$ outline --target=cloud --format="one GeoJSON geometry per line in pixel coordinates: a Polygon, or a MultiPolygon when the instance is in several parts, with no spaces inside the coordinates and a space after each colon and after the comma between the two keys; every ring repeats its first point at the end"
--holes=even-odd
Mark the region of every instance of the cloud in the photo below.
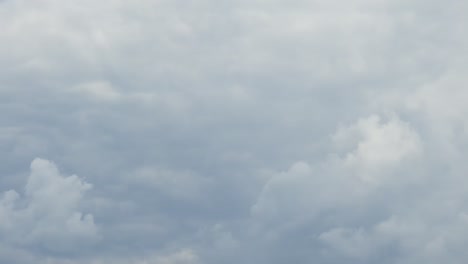
{"type": "Polygon", "coordinates": [[[160,168],[148,167],[142,167],[137,170],[132,172],[127,175],[126,180],[128,184],[140,186],[139,188],[143,189],[145,187],[164,195],[177,199],[182,199],[193,200],[202,197],[203,190],[209,188],[210,184],[210,180],[201,176],[193,175],[187,171],[178,172],[160,168]]]}
{"type": "MultiPolygon", "coordinates": [[[[344,158],[344,164],[350,170],[358,170],[359,177],[366,181],[376,181],[375,175],[380,173],[374,170],[388,170],[395,166],[401,166],[401,163],[409,160],[414,162],[416,158],[422,154],[423,148],[419,135],[408,124],[393,116],[387,123],[380,124],[380,117],[376,116],[372,116],[368,118],[359,120],[356,125],[337,132],[334,136],[334,141],[350,141],[354,140],[355,149],[351,152],[346,154],[344,158]],[[357,135],[358,139],[353,138],[357,135]]],[[[346,142],[345,144],[354,144],[346,142]]],[[[339,144],[342,142],[335,142],[339,144]]]]}
{"type": "Polygon", "coordinates": [[[78,85],[74,90],[79,93],[83,93],[97,100],[112,101],[118,100],[121,96],[112,86],[112,85],[107,82],[103,81],[94,81],[96,82],[91,82],[78,85]]]}
{"type": "Polygon", "coordinates": [[[157,256],[150,260],[146,260],[140,263],[145,264],[192,264],[199,263],[198,258],[193,251],[188,249],[185,249],[166,256],[157,256]]]}
{"type": "Polygon", "coordinates": [[[468,149],[466,93],[466,4],[462,1],[418,1],[361,0],[339,1],[214,1],[96,1],[46,0],[0,2],[0,111],[0,145],[4,153],[0,169],[0,246],[0,259],[6,263],[182,263],[186,262],[213,263],[420,263],[463,262],[466,224],[466,153],[468,149]],[[36,157],[46,157],[65,169],[87,178],[63,175],[51,161],[35,160],[30,170],[28,164],[36,157]]]}
{"type": "Polygon", "coordinates": [[[417,133],[406,123],[395,117],[391,118],[387,123],[379,123],[380,117],[376,116],[371,116],[360,120],[348,127],[339,129],[332,137],[335,144],[353,147],[343,154],[330,155],[329,159],[317,164],[310,164],[303,161],[297,162],[286,171],[273,175],[266,184],[252,209],[255,214],[273,213],[279,216],[293,217],[314,217],[321,211],[330,207],[356,205],[366,196],[370,194],[377,188],[395,182],[397,185],[414,181],[413,176],[401,175],[399,169],[404,167],[405,161],[415,164],[422,151],[422,144],[417,133]]]}
{"type": "Polygon", "coordinates": [[[331,139],[339,153],[330,154],[328,160],[315,164],[297,162],[286,171],[273,174],[266,184],[252,209],[252,225],[254,237],[262,237],[267,243],[267,248],[282,247],[290,235],[303,232],[306,237],[301,239],[296,235],[294,242],[305,243],[303,239],[312,244],[318,242],[312,249],[317,258],[325,261],[371,263],[382,259],[389,263],[418,263],[423,262],[436,263],[442,259],[460,261],[466,256],[460,250],[460,246],[464,243],[461,234],[466,227],[466,204],[463,200],[465,187],[453,189],[455,182],[465,182],[464,178],[456,172],[446,172],[443,179],[433,172],[427,164],[431,159],[430,155],[424,156],[423,142],[418,133],[407,123],[393,115],[383,123],[378,115],[361,119],[351,126],[339,128],[331,139]]]}
{"type": "Polygon", "coordinates": [[[98,240],[99,236],[97,227],[91,214],[84,214],[79,211],[85,191],[89,190],[92,186],[76,176],[62,176],[55,165],[50,161],[37,158],[31,164],[31,173],[26,184],[24,194],[21,195],[14,190],[6,191],[0,203],[1,221],[0,229],[3,235],[2,243],[12,244],[21,247],[38,247],[47,252],[58,253],[75,251],[77,247],[89,247],[98,240]]]}

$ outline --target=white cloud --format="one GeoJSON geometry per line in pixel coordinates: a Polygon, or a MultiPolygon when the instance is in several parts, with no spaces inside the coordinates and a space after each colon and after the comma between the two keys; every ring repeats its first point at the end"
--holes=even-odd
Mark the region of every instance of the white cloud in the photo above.
{"type": "Polygon", "coordinates": [[[313,164],[298,162],[286,171],[274,174],[265,186],[252,209],[253,225],[256,236],[277,240],[298,228],[309,227],[314,238],[323,243],[324,247],[313,254],[364,263],[372,263],[379,259],[385,258],[392,263],[398,259],[399,263],[438,263],[442,260],[452,260],[461,261],[466,255],[461,249],[467,224],[466,212],[468,208],[464,200],[466,196],[465,178],[460,175],[461,171],[445,171],[443,175],[434,174],[427,164],[431,159],[430,155],[424,156],[423,141],[415,130],[407,123],[393,115],[386,121],[381,121],[381,117],[373,115],[359,120],[353,125],[339,129],[332,137],[335,148],[339,151],[338,155],[332,155],[324,162],[313,164]]]}
{"type": "Polygon", "coordinates": [[[76,176],[62,176],[55,165],[50,161],[42,159],[35,159],[31,164],[31,173],[26,184],[23,196],[12,190],[5,192],[0,202],[1,223],[0,228],[3,238],[1,242],[22,247],[36,246],[51,252],[63,252],[74,251],[78,247],[88,247],[98,240],[98,229],[91,214],[83,214],[79,209],[85,192],[89,190],[92,186],[76,176]]]}
{"type": "Polygon", "coordinates": [[[391,117],[388,122],[382,123],[379,116],[373,116],[359,120],[356,124],[343,130],[338,131],[334,137],[335,141],[350,141],[355,148],[354,150],[344,156],[344,165],[351,170],[356,170],[360,178],[364,181],[372,182],[379,181],[378,176],[382,174],[382,170],[390,170],[396,166],[401,166],[402,162],[413,161],[423,153],[423,146],[418,134],[411,128],[409,124],[400,120],[396,116],[391,117]]]}
{"type": "Polygon", "coordinates": [[[409,175],[402,172],[409,161],[414,163],[423,151],[421,141],[417,133],[406,123],[393,116],[387,123],[381,123],[378,116],[374,115],[367,118],[361,119],[349,127],[340,129],[333,135],[334,142],[339,145],[344,144],[345,154],[331,155],[329,159],[315,164],[309,164],[303,161],[295,163],[287,171],[275,174],[266,184],[252,210],[254,214],[266,215],[289,218],[305,218],[316,217],[321,211],[332,208],[352,205],[357,206],[380,187],[390,183],[398,185],[414,182],[418,175],[409,175]]]}

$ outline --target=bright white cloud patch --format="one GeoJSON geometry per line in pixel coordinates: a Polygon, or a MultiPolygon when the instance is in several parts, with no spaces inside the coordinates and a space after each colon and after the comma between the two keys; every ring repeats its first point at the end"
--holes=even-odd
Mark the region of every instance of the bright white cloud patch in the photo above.
{"type": "Polygon", "coordinates": [[[360,178],[364,181],[372,182],[379,181],[378,177],[382,174],[383,170],[389,170],[402,165],[402,163],[409,161],[413,161],[423,152],[422,144],[418,134],[412,129],[408,123],[402,121],[395,117],[386,122],[382,122],[380,117],[375,115],[368,118],[359,120],[355,125],[337,132],[334,137],[336,144],[354,145],[354,149],[350,152],[345,154],[343,163],[350,171],[356,170],[360,178]]]}
{"type": "Polygon", "coordinates": [[[0,202],[0,231],[3,237],[1,242],[22,247],[37,246],[51,252],[64,252],[75,251],[77,247],[88,247],[98,240],[98,229],[94,222],[93,215],[81,213],[79,208],[85,192],[93,187],[76,176],[62,176],[55,165],[48,160],[36,159],[31,164],[31,172],[26,185],[24,195],[12,190],[5,192],[0,202]]]}
{"type": "Polygon", "coordinates": [[[398,170],[403,167],[409,162],[417,162],[416,158],[422,153],[422,144],[418,135],[409,125],[394,117],[385,123],[381,123],[378,116],[371,117],[359,120],[352,126],[338,130],[333,137],[334,143],[345,150],[345,154],[332,155],[328,160],[312,165],[305,162],[297,162],[288,170],[272,176],[265,186],[257,202],[253,207],[253,212],[263,214],[274,214],[288,218],[293,216],[303,218],[315,217],[322,210],[345,205],[357,206],[362,199],[384,184],[393,182],[397,184],[413,182],[414,175],[399,175],[403,172],[398,170]]]}

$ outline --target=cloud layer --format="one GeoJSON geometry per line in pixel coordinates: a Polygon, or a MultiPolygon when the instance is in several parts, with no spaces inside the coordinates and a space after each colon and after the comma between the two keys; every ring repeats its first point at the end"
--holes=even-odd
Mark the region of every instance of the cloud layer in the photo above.
{"type": "Polygon", "coordinates": [[[96,1],[42,0],[0,0],[0,66],[0,142],[3,152],[0,176],[0,261],[7,263],[149,263],[154,264],[223,263],[393,263],[462,263],[467,257],[464,249],[468,220],[467,187],[465,158],[468,148],[466,73],[466,4],[461,1],[380,0],[320,1],[148,1],[127,2],[115,0],[96,1]]]}

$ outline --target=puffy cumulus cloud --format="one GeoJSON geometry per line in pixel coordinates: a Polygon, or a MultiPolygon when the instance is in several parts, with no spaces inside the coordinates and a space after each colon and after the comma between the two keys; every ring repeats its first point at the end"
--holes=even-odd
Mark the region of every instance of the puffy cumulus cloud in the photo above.
{"type": "MultiPolygon", "coordinates": [[[[378,116],[374,115],[367,118],[361,119],[351,126],[339,128],[333,136],[332,140],[340,152],[329,155],[325,161],[317,163],[298,162],[285,172],[275,173],[267,183],[253,207],[248,237],[255,239],[260,237],[263,250],[284,246],[290,243],[306,243],[310,245],[308,259],[313,255],[325,263],[374,263],[379,260],[388,263],[438,263],[442,261],[462,262],[466,255],[462,249],[465,242],[466,216],[467,211],[465,178],[459,169],[465,167],[460,164],[458,169],[453,168],[442,173],[431,171],[433,161],[430,154],[424,155],[423,143],[419,133],[406,122],[393,115],[385,122],[378,116]]],[[[294,250],[292,254],[303,254],[294,250]]],[[[433,143],[423,142],[429,146],[433,143]]]]}
{"type": "Polygon", "coordinates": [[[99,239],[98,229],[94,222],[93,215],[80,212],[80,206],[82,202],[84,193],[89,190],[92,186],[76,176],[62,176],[55,165],[48,160],[36,159],[31,163],[31,173],[26,183],[24,194],[20,194],[13,190],[4,192],[0,204],[0,228],[2,235],[1,243],[7,246],[17,246],[21,248],[33,248],[38,247],[43,252],[55,254],[75,252],[78,248],[87,249],[99,239]]]}
{"type": "Polygon", "coordinates": [[[412,182],[414,176],[401,173],[401,169],[405,165],[415,165],[422,152],[422,146],[418,133],[411,128],[408,124],[393,116],[387,123],[380,123],[380,117],[375,115],[360,120],[355,124],[339,130],[332,136],[334,143],[344,147],[348,145],[352,148],[342,155],[338,154],[330,155],[329,159],[313,165],[303,161],[295,163],[289,170],[273,175],[262,191],[257,202],[252,209],[254,214],[274,213],[280,217],[285,216],[289,217],[293,216],[302,218],[313,217],[321,210],[350,203],[357,205],[361,200],[354,200],[359,197],[363,198],[377,189],[388,184],[406,184],[412,182]]]}

